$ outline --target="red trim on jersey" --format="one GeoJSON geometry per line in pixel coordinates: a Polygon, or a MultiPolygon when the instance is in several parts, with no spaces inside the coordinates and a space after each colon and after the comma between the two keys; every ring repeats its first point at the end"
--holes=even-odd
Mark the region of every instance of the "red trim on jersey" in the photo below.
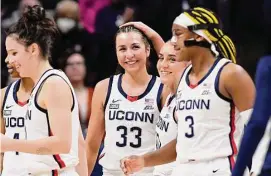
{"type": "Polygon", "coordinates": [[[17,104],[22,107],[26,105],[27,103],[27,101],[24,102],[18,101],[17,104]]]}
{"type": "MultiPolygon", "coordinates": [[[[66,167],[66,164],[65,163],[61,158],[59,154],[57,154],[53,155],[53,156],[55,160],[58,164],[60,168],[62,168],[66,167]]],[[[52,134],[51,129],[49,132],[50,136],[53,136],[53,132],[52,134]]]]}
{"type": "Polygon", "coordinates": [[[131,96],[127,95],[127,99],[132,102],[133,102],[138,100],[138,96],[131,96]]]}
{"type": "Polygon", "coordinates": [[[190,84],[189,87],[193,89],[198,86],[198,84],[192,85],[194,84],[190,84]]]}
{"type": "Polygon", "coordinates": [[[53,176],[58,176],[58,171],[56,170],[51,171],[53,172],[53,176]]]}
{"type": "Polygon", "coordinates": [[[98,160],[102,159],[105,155],[105,153],[104,153],[100,155],[98,159],[98,160]]]}
{"type": "Polygon", "coordinates": [[[235,164],[234,156],[237,154],[237,146],[234,139],[234,133],[236,129],[235,120],[236,120],[235,113],[235,106],[232,102],[231,104],[230,117],[230,125],[231,129],[230,133],[229,137],[230,135],[230,142],[232,150],[232,154],[229,158],[230,160],[231,168],[232,170],[235,164]]]}

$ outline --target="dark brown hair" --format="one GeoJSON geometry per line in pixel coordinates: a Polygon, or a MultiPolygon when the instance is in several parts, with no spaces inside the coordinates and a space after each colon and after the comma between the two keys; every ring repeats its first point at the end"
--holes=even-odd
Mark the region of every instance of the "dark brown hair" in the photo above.
{"type": "Polygon", "coordinates": [[[54,21],[52,19],[46,18],[45,12],[44,8],[38,5],[34,5],[36,6],[27,6],[24,12],[18,22],[11,26],[7,31],[7,36],[11,36],[13,37],[19,42],[23,44],[27,47],[34,43],[38,44],[39,47],[41,51],[42,56],[47,59],[51,57],[51,49],[53,45],[53,43],[56,38],[58,34],[58,30],[56,25],[54,21]]]}

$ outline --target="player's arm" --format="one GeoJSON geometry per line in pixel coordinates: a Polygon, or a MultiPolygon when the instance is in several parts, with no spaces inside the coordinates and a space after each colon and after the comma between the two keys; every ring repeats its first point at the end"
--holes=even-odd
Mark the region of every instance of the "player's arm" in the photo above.
{"type": "Polygon", "coordinates": [[[121,160],[121,167],[124,173],[127,174],[131,174],[139,171],[145,167],[150,167],[164,164],[172,162],[176,160],[176,155],[177,157],[176,151],[176,147],[177,139],[175,139],[170,142],[158,150],[148,153],[144,155],[138,156],[130,156],[125,158],[121,160]]]}
{"type": "Polygon", "coordinates": [[[72,96],[71,90],[67,83],[61,78],[57,76],[54,76],[47,79],[43,86],[43,90],[38,97],[44,96],[43,102],[48,114],[51,131],[53,135],[42,139],[32,140],[17,140],[11,139],[1,135],[1,141],[2,143],[1,148],[5,151],[15,151],[27,153],[43,155],[60,154],[65,154],[69,152],[71,148],[72,134],[72,114],[71,109],[73,101],[72,96]]]}
{"type": "Polygon", "coordinates": [[[78,145],[79,164],[76,166],[76,170],[78,174],[78,175],[83,176],[88,176],[87,162],[86,153],[85,140],[84,140],[81,128],[79,128],[78,145]]]}
{"type": "Polygon", "coordinates": [[[151,40],[155,50],[157,54],[158,55],[161,49],[165,42],[164,41],[160,35],[158,33],[148,26],[141,22],[129,22],[124,24],[120,27],[125,26],[132,25],[139,29],[151,40]]]}
{"type": "Polygon", "coordinates": [[[89,121],[89,123],[86,140],[86,150],[87,154],[88,170],[88,175],[90,175],[91,174],[93,169],[96,162],[97,157],[99,149],[105,133],[105,127],[104,108],[104,104],[108,87],[109,83],[109,79],[105,79],[105,80],[99,82],[96,86],[94,90],[92,101],[92,110],[91,117],[89,121]]]}
{"type": "Polygon", "coordinates": [[[270,58],[266,58],[261,60],[257,67],[256,82],[257,94],[252,115],[250,120],[245,130],[245,133],[242,140],[236,164],[233,172],[233,176],[241,176],[244,171],[246,167],[248,161],[251,161],[253,155],[263,135],[264,135],[265,129],[271,114],[270,104],[271,100],[271,74],[270,69],[271,65],[270,62],[270,58]]]}
{"type": "MultiPolygon", "coordinates": [[[[0,117],[0,121],[1,125],[0,126],[2,135],[3,134],[5,134],[5,124],[3,116],[2,108],[5,94],[6,90],[6,86],[5,88],[1,89],[1,101],[0,106],[1,110],[0,117]]],[[[2,153],[1,152],[0,165],[0,173],[2,172],[3,166],[3,158],[4,154],[2,153]]]]}
{"type": "Polygon", "coordinates": [[[234,104],[240,112],[242,112],[251,109],[253,106],[255,98],[255,88],[254,84],[252,80],[248,74],[241,66],[235,64],[229,63],[231,64],[226,65],[222,71],[220,79],[221,79],[221,81],[219,85],[219,90],[225,90],[226,96],[230,96],[228,97],[233,100],[234,104]],[[223,83],[224,85],[220,84],[223,83]]]}

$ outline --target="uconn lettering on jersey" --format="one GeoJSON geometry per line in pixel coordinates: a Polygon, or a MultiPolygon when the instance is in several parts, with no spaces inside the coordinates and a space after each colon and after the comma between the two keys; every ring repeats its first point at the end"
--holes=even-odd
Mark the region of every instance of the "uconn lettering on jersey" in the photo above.
{"type": "Polygon", "coordinates": [[[12,127],[24,127],[25,125],[25,121],[24,117],[6,117],[5,120],[5,127],[9,128],[8,127],[14,128],[12,127]]]}
{"type": "Polygon", "coordinates": [[[31,120],[32,115],[32,111],[31,110],[27,110],[26,116],[26,120],[31,120]]]}
{"type": "Polygon", "coordinates": [[[198,99],[190,100],[190,99],[188,100],[184,100],[178,101],[177,105],[177,109],[180,110],[202,109],[206,109],[209,110],[210,108],[210,100],[198,99]]]}
{"type": "Polygon", "coordinates": [[[147,113],[143,112],[139,113],[141,112],[126,111],[120,110],[110,110],[109,113],[109,120],[120,120],[135,121],[139,121],[148,123],[153,123],[154,121],[154,114],[147,113]]]}
{"type": "Polygon", "coordinates": [[[168,131],[169,123],[169,122],[164,121],[163,118],[162,119],[160,115],[156,125],[160,130],[167,132],[168,131]]]}

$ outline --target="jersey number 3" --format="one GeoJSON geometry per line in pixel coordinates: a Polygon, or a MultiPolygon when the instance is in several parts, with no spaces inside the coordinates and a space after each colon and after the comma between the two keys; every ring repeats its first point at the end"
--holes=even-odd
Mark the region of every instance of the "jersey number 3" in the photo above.
{"type": "Polygon", "coordinates": [[[188,133],[189,132],[185,133],[185,135],[187,138],[192,138],[194,135],[194,120],[192,116],[187,116],[185,119],[185,121],[189,123],[190,132],[188,133]]]}
{"type": "MultiPolygon", "coordinates": [[[[19,139],[19,133],[14,133],[14,135],[13,139],[19,139]]],[[[18,155],[19,155],[19,152],[16,151],[15,154],[18,155]]]]}
{"type": "MultiPolygon", "coordinates": [[[[136,143],[132,142],[129,143],[130,146],[134,148],[138,148],[141,147],[141,141],[142,129],[138,127],[131,127],[130,130],[130,132],[134,132],[136,133],[135,135],[135,139],[136,137],[137,141],[136,143]]],[[[116,145],[119,147],[123,147],[127,146],[127,138],[128,130],[126,126],[118,126],[117,129],[117,131],[122,131],[121,138],[124,140],[121,142],[116,142],[116,145]]]]}

